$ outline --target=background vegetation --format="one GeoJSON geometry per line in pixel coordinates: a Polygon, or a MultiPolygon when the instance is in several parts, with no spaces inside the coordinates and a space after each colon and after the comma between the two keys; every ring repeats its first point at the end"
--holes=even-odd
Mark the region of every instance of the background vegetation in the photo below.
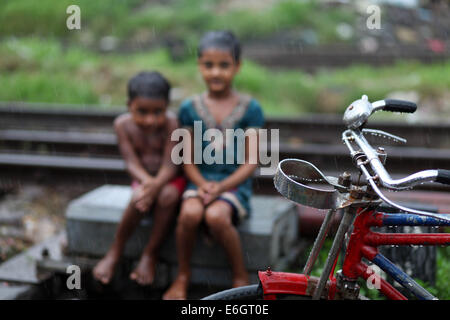
{"type": "MultiPolygon", "coordinates": [[[[141,70],[157,69],[167,76],[174,86],[183,89],[178,93],[183,97],[204,89],[203,83],[198,72],[194,55],[186,60],[177,63],[172,61],[167,50],[163,49],[147,52],[123,55],[119,54],[100,54],[81,47],[66,48],[57,39],[13,38],[0,42],[0,101],[17,101],[82,104],[98,104],[104,107],[124,105],[126,98],[126,83],[133,74],[141,70]]],[[[412,62],[401,62],[393,66],[375,67],[364,65],[355,65],[348,68],[330,70],[322,69],[312,75],[298,70],[292,71],[270,70],[251,61],[244,61],[241,71],[236,80],[236,87],[253,95],[260,100],[267,113],[280,115],[297,114],[304,112],[340,112],[352,101],[360,97],[361,93],[366,93],[372,100],[384,98],[394,91],[415,91],[424,99],[446,96],[450,84],[450,62],[428,65],[412,62]]]]}
{"type": "MultiPolygon", "coordinates": [[[[99,107],[123,106],[125,102],[125,89],[127,80],[135,73],[142,70],[156,69],[167,75],[175,88],[175,105],[184,97],[203,89],[203,84],[197,71],[195,57],[195,48],[199,37],[205,30],[231,28],[241,39],[243,44],[254,39],[274,39],[288,33],[294,33],[301,36],[303,32],[313,30],[318,44],[352,41],[352,37],[341,39],[336,27],[341,24],[354,25],[357,15],[347,8],[333,7],[323,10],[316,1],[285,0],[277,1],[170,0],[166,1],[130,0],[115,0],[113,5],[108,1],[68,0],[42,0],[37,2],[30,0],[2,0],[0,4],[0,101],[15,101],[102,105],[99,107]],[[125,45],[132,43],[139,45],[140,41],[150,41],[157,50],[143,50],[132,53],[106,53],[98,51],[98,43],[112,37],[125,45]],[[188,44],[189,52],[187,59],[177,62],[173,61],[167,49],[160,44],[170,38],[182,39],[188,44]],[[82,29],[70,31],[66,27],[66,8],[73,3],[81,7],[82,29]]],[[[372,100],[384,98],[395,92],[413,93],[428,109],[440,112],[449,112],[448,107],[450,80],[450,62],[423,65],[417,62],[404,62],[382,68],[365,65],[353,65],[347,68],[329,70],[321,69],[312,74],[296,70],[272,70],[251,61],[246,60],[236,82],[237,88],[253,95],[260,101],[267,114],[288,115],[309,112],[340,112],[352,101],[360,97],[363,92],[372,100]]]]}
{"type": "Polygon", "coordinates": [[[281,31],[296,28],[312,28],[318,32],[320,42],[336,41],[340,40],[335,31],[336,24],[354,21],[354,15],[347,10],[335,8],[325,11],[320,9],[317,2],[292,0],[278,1],[250,1],[250,7],[240,1],[206,0],[176,0],[159,1],[137,0],[96,1],[82,0],[40,0],[39,2],[30,0],[3,0],[0,4],[0,20],[2,24],[0,36],[8,36],[12,34],[16,36],[67,37],[79,40],[80,33],[73,33],[65,27],[67,18],[66,9],[69,5],[78,5],[82,12],[82,36],[98,38],[108,34],[122,38],[133,38],[138,39],[144,36],[156,38],[163,34],[194,41],[194,45],[203,31],[213,29],[231,29],[243,40],[272,34],[281,31]]]}

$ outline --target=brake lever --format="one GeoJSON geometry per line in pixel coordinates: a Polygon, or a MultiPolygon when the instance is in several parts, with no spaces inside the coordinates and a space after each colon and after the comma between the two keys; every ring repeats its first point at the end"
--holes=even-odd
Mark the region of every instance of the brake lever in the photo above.
{"type": "Polygon", "coordinates": [[[406,144],[407,142],[407,140],[403,138],[386,132],[381,130],[371,129],[364,128],[363,130],[362,128],[362,133],[366,134],[370,134],[377,137],[380,137],[394,141],[394,142],[406,144]]]}

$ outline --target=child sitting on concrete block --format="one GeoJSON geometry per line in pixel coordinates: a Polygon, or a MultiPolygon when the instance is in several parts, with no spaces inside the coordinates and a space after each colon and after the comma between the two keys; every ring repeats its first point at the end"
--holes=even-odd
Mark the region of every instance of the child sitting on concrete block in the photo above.
{"type": "Polygon", "coordinates": [[[94,278],[105,284],[109,283],[123,251],[127,240],[147,212],[151,211],[153,215],[153,224],[149,240],[134,271],[130,274],[130,278],[141,285],[149,285],[153,283],[158,255],[158,251],[175,215],[178,204],[185,187],[186,181],[178,167],[171,160],[171,152],[175,142],[171,141],[171,134],[179,126],[176,115],[167,110],[169,103],[170,84],[159,72],[142,72],[133,77],[128,84],[128,112],[117,117],[114,122],[114,128],[117,134],[119,147],[126,164],[126,168],[133,180],[132,184],[133,194],[130,202],[123,215],[115,235],[114,242],[105,256],[93,269],[94,278]]]}

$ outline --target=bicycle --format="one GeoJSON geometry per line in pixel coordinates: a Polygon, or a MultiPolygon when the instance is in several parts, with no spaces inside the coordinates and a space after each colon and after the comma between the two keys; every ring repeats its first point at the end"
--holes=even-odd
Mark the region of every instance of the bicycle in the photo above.
{"type": "Polygon", "coordinates": [[[326,176],[311,163],[297,159],[285,159],[280,162],[274,177],[274,184],[279,193],[288,199],[297,203],[319,209],[329,209],[312,247],[302,274],[272,271],[269,267],[266,271],[258,271],[259,284],[230,289],[205,297],[204,300],[287,299],[328,299],[332,300],[345,299],[366,299],[360,293],[359,279],[370,280],[378,284],[377,289],[389,299],[406,300],[407,298],[387,281],[374,273],[365,260],[372,262],[417,298],[431,300],[436,298],[409,276],[382,255],[378,250],[378,246],[387,245],[450,245],[450,233],[407,234],[373,232],[370,228],[385,226],[450,226],[450,216],[405,207],[392,201],[381,192],[380,187],[392,190],[405,190],[426,182],[437,182],[450,185],[450,170],[424,170],[400,179],[392,179],[384,166],[387,155],[383,148],[374,149],[365,138],[366,133],[391,139],[398,142],[406,143],[405,139],[383,131],[363,128],[372,114],[380,110],[395,112],[412,113],[417,109],[416,104],[407,101],[387,99],[370,103],[364,94],[361,99],[354,101],[345,111],[343,121],[347,128],[342,134],[342,140],[349,150],[354,163],[359,170],[359,180],[363,174],[367,180],[364,184],[353,183],[351,175],[345,172],[337,178],[326,176]],[[342,217],[320,277],[311,277],[311,272],[330,229],[331,222],[337,210],[343,210],[342,217]],[[334,273],[340,252],[343,245],[345,249],[345,256],[342,263],[342,269],[334,273]],[[383,202],[397,209],[397,213],[386,213],[378,210],[383,202]],[[319,182],[324,183],[326,187],[315,185],[319,182]]]}

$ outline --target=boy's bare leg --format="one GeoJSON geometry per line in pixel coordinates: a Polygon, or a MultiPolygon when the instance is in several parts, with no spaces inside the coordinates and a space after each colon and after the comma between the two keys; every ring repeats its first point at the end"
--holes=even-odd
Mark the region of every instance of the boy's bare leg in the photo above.
{"type": "Polygon", "coordinates": [[[198,227],[203,219],[204,206],[199,198],[189,198],[183,201],[177,223],[176,232],[177,257],[178,261],[178,273],[176,278],[168,290],[164,293],[163,298],[165,300],[181,300],[187,298],[187,292],[191,274],[190,265],[190,261],[196,238],[198,227]]]}
{"type": "Polygon", "coordinates": [[[98,263],[93,270],[93,277],[104,284],[108,284],[113,276],[114,270],[119,260],[124,248],[126,242],[144,215],[139,212],[134,206],[131,200],[124,213],[115,235],[114,242],[105,256],[98,263]]]}
{"type": "Polygon", "coordinates": [[[130,275],[131,279],[136,281],[139,285],[149,285],[153,283],[158,256],[160,247],[168,231],[175,213],[176,208],[180,197],[179,191],[172,185],[168,184],[162,188],[158,196],[153,212],[153,225],[148,242],[136,267],[130,275]]]}
{"type": "Polygon", "coordinates": [[[216,200],[207,207],[205,213],[205,220],[213,235],[224,248],[230,262],[233,274],[233,287],[237,287],[244,286],[249,284],[248,274],[244,262],[240,238],[237,230],[232,223],[232,207],[227,202],[220,200],[216,200]]]}

